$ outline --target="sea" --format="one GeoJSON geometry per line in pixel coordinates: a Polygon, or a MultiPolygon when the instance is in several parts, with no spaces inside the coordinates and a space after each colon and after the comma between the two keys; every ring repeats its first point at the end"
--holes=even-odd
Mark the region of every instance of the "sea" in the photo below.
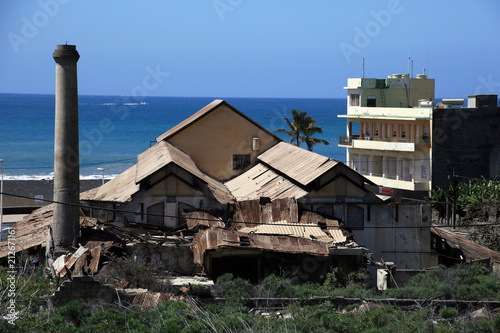
{"type": "MultiPolygon", "coordinates": [[[[80,172],[82,179],[111,179],[136,163],[137,155],[145,151],[154,143],[156,138],[217,98],[201,97],[143,97],[139,100],[126,96],[93,96],[79,95],[79,106],[80,172]]],[[[36,180],[53,178],[54,160],[55,95],[17,94],[2,94],[0,96],[0,158],[3,162],[3,176],[5,180],[36,180]]],[[[339,136],[344,135],[346,130],[346,119],[337,117],[341,114],[346,114],[347,102],[346,98],[337,99],[329,98],[238,98],[228,97],[223,99],[240,111],[270,131],[288,127],[283,117],[292,119],[291,109],[304,110],[317,121],[316,125],[322,127],[323,133],[316,136],[329,142],[329,145],[318,144],[314,148],[314,152],[344,162],[346,154],[345,148],[338,147],[339,136]]],[[[289,138],[286,134],[276,133],[279,137],[288,142],[289,138]]]]}

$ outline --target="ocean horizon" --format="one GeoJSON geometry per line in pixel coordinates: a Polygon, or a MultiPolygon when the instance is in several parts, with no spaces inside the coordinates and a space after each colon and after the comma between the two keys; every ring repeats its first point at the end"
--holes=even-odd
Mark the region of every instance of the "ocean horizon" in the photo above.
{"type": "MultiPolygon", "coordinates": [[[[346,121],[337,115],[346,113],[347,98],[241,98],[229,97],[225,98],[197,97],[155,97],[151,96],[136,98],[128,96],[79,95],[80,179],[90,179],[113,178],[135,164],[137,155],[147,150],[157,137],[216,99],[223,99],[243,113],[270,131],[288,127],[283,117],[292,118],[291,109],[304,110],[317,120],[317,125],[323,128],[323,133],[316,136],[328,141],[329,145],[318,144],[314,148],[314,152],[345,163],[345,148],[338,147],[339,136],[345,134],[346,121]]],[[[53,178],[55,95],[21,94],[0,93],[0,159],[4,160],[4,180],[37,180],[53,178]]],[[[288,142],[289,136],[276,132],[277,136],[288,142]]]]}

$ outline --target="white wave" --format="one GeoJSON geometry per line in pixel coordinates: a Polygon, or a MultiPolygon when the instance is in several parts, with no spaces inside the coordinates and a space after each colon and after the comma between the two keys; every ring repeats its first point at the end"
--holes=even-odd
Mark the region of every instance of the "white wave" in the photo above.
{"type": "MultiPolygon", "coordinates": [[[[55,179],[54,178],[53,173],[45,175],[4,175],[3,179],[7,181],[28,180],[46,180],[50,181],[55,179]]],[[[103,178],[102,174],[97,174],[99,175],[80,175],[80,180],[100,180],[103,178]]],[[[119,175],[117,174],[112,174],[106,175],[105,173],[104,178],[105,180],[109,180],[114,178],[119,175]]]]}
{"type": "Polygon", "coordinates": [[[123,105],[130,106],[146,105],[149,105],[149,103],[145,102],[135,102],[137,103],[131,102],[127,102],[129,103],[123,103],[123,105]]]}
{"type": "MultiPolygon", "coordinates": [[[[80,175],[80,180],[101,180],[103,177],[102,175],[80,175]]],[[[105,180],[109,180],[114,178],[119,175],[117,174],[112,174],[108,175],[104,175],[104,178],[105,180]]]]}

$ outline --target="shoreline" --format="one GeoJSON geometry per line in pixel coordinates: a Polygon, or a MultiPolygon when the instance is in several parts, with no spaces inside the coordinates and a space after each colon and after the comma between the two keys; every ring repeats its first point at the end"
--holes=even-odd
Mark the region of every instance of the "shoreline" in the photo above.
{"type": "MultiPolygon", "coordinates": [[[[43,200],[53,201],[53,186],[54,182],[52,178],[50,180],[3,180],[3,187],[3,208],[18,207],[42,207],[51,203],[43,200]],[[18,197],[7,195],[12,194],[32,198],[39,198],[39,200],[18,197]]],[[[84,192],[99,186],[103,183],[101,179],[80,179],[80,192],[84,192]]]]}

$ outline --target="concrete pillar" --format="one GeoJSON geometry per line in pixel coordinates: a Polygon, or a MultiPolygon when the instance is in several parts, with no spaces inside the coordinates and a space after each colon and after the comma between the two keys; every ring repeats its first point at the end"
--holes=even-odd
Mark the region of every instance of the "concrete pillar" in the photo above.
{"type": "Polygon", "coordinates": [[[67,253],[75,243],[79,235],[79,207],[75,206],[79,203],[79,146],[78,113],[77,66],[79,55],[74,45],[57,45],[53,55],[56,65],[55,123],[54,164],[54,200],[62,204],[54,203],[53,226],[53,238],[56,255],[67,253]]]}
{"type": "Polygon", "coordinates": [[[388,160],[387,156],[383,156],[382,159],[382,177],[384,178],[388,178],[388,160]]]}
{"type": "Polygon", "coordinates": [[[397,180],[401,180],[401,157],[397,157],[396,162],[396,178],[397,180]]]}
{"type": "Polygon", "coordinates": [[[371,176],[373,175],[374,162],[374,158],[372,154],[370,154],[369,156],[368,167],[368,171],[367,169],[369,176],[371,176]]]}

